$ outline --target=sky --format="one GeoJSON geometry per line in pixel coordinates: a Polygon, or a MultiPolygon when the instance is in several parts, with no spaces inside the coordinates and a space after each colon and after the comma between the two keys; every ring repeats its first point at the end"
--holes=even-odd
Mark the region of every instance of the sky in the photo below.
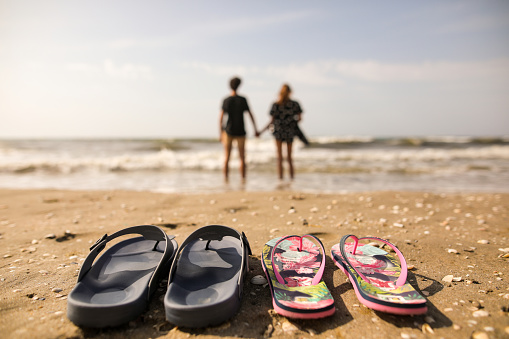
{"type": "MultiPolygon", "coordinates": [[[[0,138],[147,138],[218,137],[221,101],[229,94],[228,82],[233,75],[243,79],[239,94],[246,96],[259,128],[268,124],[270,107],[283,83],[291,84],[293,98],[304,108],[302,127],[307,136],[509,136],[509,0],[348,1],[170,1],[106,1],[0,0],[0,138]]],[[[254,133],[250,121],[246,120],[249,137],[254,133]]]]}

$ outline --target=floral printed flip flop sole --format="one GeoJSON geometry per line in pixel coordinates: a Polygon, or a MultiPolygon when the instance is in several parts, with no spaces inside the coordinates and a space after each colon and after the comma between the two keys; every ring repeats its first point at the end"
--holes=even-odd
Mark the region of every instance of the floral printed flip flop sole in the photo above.
{"type": "Polygon", "coordinates": [[[334,301],[324,281],[321,280],[325,264],[323,246],[317,238],[311,235],[299,236],[292,235],[281,238],[273,239],[265,244],[262,254],[262,265],[269,282],[274,308],[277,313],[290,318],[311,319],[322,318],[334,314],[335,310],[334,301]],[[316,246],[309,238],[315,240],[321,247],[316,246]]]}
{"type": "Polygon", "coordinates": [[[331,250],[331,255],[336,265],[349,277],[358,298],[364,305],[375,310],[389,313],[405,315],[415,315],[427,313],[426,299],[419,294],[406,280],[407,276],[407,268],[405,259],[399,250],[386,240],[374,237],[358,238],[352,235],[347,235],[342,238],[340,243],[333,246],[331,250]],[[390,246],[398,256],[399,261],[383,249],[357,242],[362,239],[368,239],[382,242],[390,246]],[[354,242],[346,243],[349,237],[354,238],[354,242]]]}

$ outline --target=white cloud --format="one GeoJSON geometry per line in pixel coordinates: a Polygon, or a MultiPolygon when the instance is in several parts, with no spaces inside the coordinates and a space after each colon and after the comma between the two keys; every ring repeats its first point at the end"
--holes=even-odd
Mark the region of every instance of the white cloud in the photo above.
{"type": "Polygon", "coordinates": [[[210,74],[222,76],[230,76],[235,73],[245,76],[262,76],[270,78],[281,78],[292,82],[316,85],[343,85],[347,80],[351,80],[369,83],[408,83],[441,82],[498,80],[506,82],[509,77],[509,59],[497,59],[495,60],[464,62],[434,62],[412,63],[385,63],[377,61],[350,61],[344,60],[316,61],[278,66],[264,66],[222,65],[199,62],[184,63],[185,67],[202,70],[210,74]]]}
{"type": "Polygon", "coordinates": [[[190,21],[173,34],[165,36],[140,38],[125,38],[114,40],[108,44],[110,48],[117,49],[140,48],[156,48],[174,46],[181,48],[188,45],[196,45],[205,40],[209,40],[213,38],[238,34],[244,34],[251,31],[258,31],[277,25],[283,25],[304,20],[309,20],[308,18],[312,16],[320,16],[319,12],[315,10],[303,10],[299,11],[295,11],[261,17],[257,17],[249,16],[230,19],[211,17],[212,21],[196,22],[190,21]]]}
{"type": "Polygon", "coordinates": [[[103,64],[105,73],[110,76],[136,80],[137,79],[146,79],[150,80],[153,79],[153,75],[152,71],[150,67],[145,65],[138,65],[129,63],[125,63],[120,65],[115,64],[111,59],[106,59],[103,64]]]}
{"type": "Polygon", "coordinates": [[[341,76],[369,82],[385,83],[398,82],[424,82],[447,81],[473,80],[485,78],[501,78],[509,76],[509,59],[494,60],[475,62],[433,62],[400,64],[371,61],[352,62],[344,61],[336,62],[334,67],[337,75],[341,76]]]}
{"type": "Polygon", "coordinates": [[[91,74],[104,74],[111,77],[136,80],[141,79],[152,80],[154,77],[151,67],[146,65],[128,63],[118,64],[110,59],[106,59],[102,64],[81,63],[75,62],[66,64],[65,68],[70,71],[91,74]]]}

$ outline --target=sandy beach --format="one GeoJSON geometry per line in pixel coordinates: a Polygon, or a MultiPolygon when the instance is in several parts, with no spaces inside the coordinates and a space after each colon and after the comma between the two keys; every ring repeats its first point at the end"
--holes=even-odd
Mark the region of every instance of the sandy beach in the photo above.
{"type": "Polygon", "coordinates": [[[232,192],[208,194],[169,194],[123,191],[1,190],[0,195],[0,338],[227,338],[231,337],[262,338],[294,337],[299,338],[429,338],[509,338],[509,291],[507,266],[509,246],[509,194],[451,194],[442,194],[419,192],[366,192],[338,194],[315,194],[286,191],[260,192],[232,192]],[[201,329],[178,328],[165,321],[162,299],[166,290],[165,281],[161,283],[148,309],[137,319],[121,327],[98,330],[78,328],[66,318],[66,297],[75,285],[79,268],[93,243],[105,233],[110,234],[125,227],[151,223],[160,226],[168,233],[175,235],[179,245],[198,227],[213,224],[226,225],[245,232],[253,250],[241,308],[237,315],[220,326],[201,329]],[[261,248],[268,240],[288,234],[313,234],[321,239],[326,249],[327,261],[324,278],[335,300],[336,312],[333,316],[319,320],[290,320],[273,312],[269,288],[249,283],[252,277],[263,273],[260,261],[261,248]],[[409,281],[428,298],[428,314],[420,316],[395,316],[373,311],[361,305],[345,275],[330,260],[330,249],[346,233],[361,236],[375,236],[390,240],[402,251],[409,265],[414,267],[409,273],[409,281]],[[453,282],[442,281],[449,274],[453,282]]]}

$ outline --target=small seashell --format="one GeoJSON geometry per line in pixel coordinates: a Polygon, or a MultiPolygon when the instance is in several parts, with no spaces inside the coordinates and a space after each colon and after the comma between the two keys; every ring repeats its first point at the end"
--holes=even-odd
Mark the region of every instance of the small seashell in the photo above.
{"type": "Polygon", "coordinates": [[[485,317],[489,316],[489,312],[488,312],[484,310],[476,310],[478,311],[474,311],[473,314],[474,317],[485,317]]]}
{"type": "Polygon", "coordinates": [[[447,282],[452,282],[454,277],[453,275],[449,275],[445,276],[443,279],[442,277],[442,281],[447,282]]]}
{"type": "Polygon", "coordinates": [[[459,252],[455,249],[447,249],[448,253],[453,254],[458,254],[459,252]]]}
{"type": "Polygon", "coordinates": [[[472,339],[489,339],[489,337],[487,333],[480,331],[474,331],[471,336],[472,339]]]}
{"type": "Polygon", "coordinates": [[[319,211],[320,210],[316,207],[314,207],[310,209],[310,212],[315,213],[319,211]]]}
{"type": "Polygon", "coordinates": [[[414,270],[415,269],[415,265],[408,265],[407,269],[410,270],[414,270]]]}
{"type": "Polygon", "coordinates": [[[22,247],[21,252],[27,252],[32,253],[36,251],[37,249],[38,248],[32,246],[27,248],[23,248],[22,247]]]}
{"type": "Polygon", "coordinates": [[[262,285],[267,283],[267,281],[265,277],[261,275],[256,275],[251,279],[251,283],[257,285],[262,285]]]}
{"type": "Polygon", "coordinates": [[[489,244],[489,240],[478,240],[477,243],[482,244],[489,244]]]}
{"type": "Polygon", "coordinates": [[[427,316],[424,318],[425,322],[429,324],[434,323],[435,323],[435,319],[431,316],[427,315],[429,316],[427,316]]]}
{"type": "Polygon", "coordinates": [[[462,277],[454,277],[453,280],[455,282],[459,282],[463,281],[462,277]]]}
{"type": "Polygon", "coordinates": [[[270,230],[270,233],[275,233],[279,231],[279,229],[278,228],[274,228],[270,230]]]}
{"type": "Polygon", "coordinates": [[[454,311],[453,308],[446,308],[445,307],[444,312],[450,312],[454,311]]]}
{"type": "Polygon", "coordinates": [[[53,288],[51,291],[55,293],[58,293],[62,291],[62,289],[58,288],[53,288]]]}
{"type": "Polygon", "coordinates": [[[295,325],[289,322],[290,321],[285,321],[282,325],[283,332],[288,333],[292,333],[300,330],[299,329],[296,325],[295,325]]]}
{"type": "Polygon", "coordinates": [[[422,329],[421,329],[423,333],[428,333],[433,334],[434,332],[434,331],[431,326],[427,323],[425,323],[422,325],[422,329]]]}
{"type": "Polygon", "coordinates": [[[394,228],[395,227],[402,228],[405,226],[401,223],[393,223],[394,228]]]}
{"type": "Polygon", "coordinates": [[[51,233],[52,234],[48,234],[43,238],[48,239],[55,239],[56,237],[56,235],[51,233]]]}

